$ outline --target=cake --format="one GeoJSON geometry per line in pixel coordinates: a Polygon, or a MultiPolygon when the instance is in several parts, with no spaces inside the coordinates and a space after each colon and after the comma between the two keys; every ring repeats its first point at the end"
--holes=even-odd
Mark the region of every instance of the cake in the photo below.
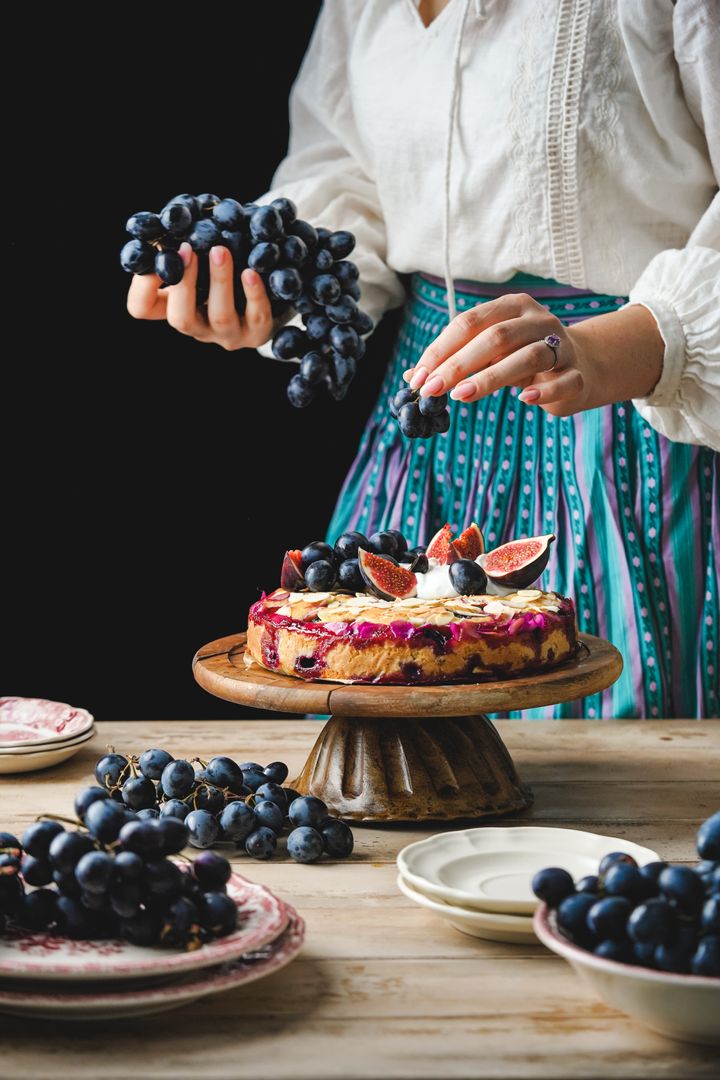
{"type": "Polygon", "coordinates": [[[353,547],[339,540],[334,549],[320,542],[286,555],[280,587],[250,607],[245,662],[300,679],[351,683],[421,685],[515,676],[549,669],[571,658],[577,650],[575,611],[572,599],[528,585],[544,570],[552,537],[524,538],[485,554],[481,531],[474,525],[453,542],[447,525],[424,550],[409,552],[401,536],[395,533],[397,558],[389,551],[378,551],[387,532],[357,542],[375,546],[372,551],[355,546],[355,554],[343,558],[353,547]],[[345,562],[356,562],[357,576],[339,569],[345,562]],[[307,586],[322,580],[332,583],[328,589],[307,586]],[[361,586],[355,590],[338,587],[338,581],[361,586]]]}

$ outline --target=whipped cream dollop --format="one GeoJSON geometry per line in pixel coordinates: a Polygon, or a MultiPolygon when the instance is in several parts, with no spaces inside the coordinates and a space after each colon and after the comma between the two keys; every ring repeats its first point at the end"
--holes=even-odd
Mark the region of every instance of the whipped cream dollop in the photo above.
{"type": "Polygon", "coordinates": [[[436,560],[430,559],[428,571],[424,573],[416,573],[417,583],[417,598],[431,600],[457,595],[457,591],[451,582],[448,565],[439,565],[436,560]]]}
{"type": "MultiPolygon", "coordinates": [[[[438,560],[430,558],[427,573],[416,573],[417,585],[417,594],[418,599],[432,600],[445,598],[454,596],[459,594],[451,582],[449,565],[439,564],[438,560]]],[[[513,588],[508,588],[494,583],[488,580],[486,590],[488,595],[504,596],[517,591],[513,588]]],[[[478,565],[482,565],[480,556],[476,561],[478,565]]]]}

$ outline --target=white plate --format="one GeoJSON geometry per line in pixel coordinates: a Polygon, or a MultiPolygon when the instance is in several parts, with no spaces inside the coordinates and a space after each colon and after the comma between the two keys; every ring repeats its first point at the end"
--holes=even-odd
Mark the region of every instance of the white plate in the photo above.
{"type": "Polygon", "coordinates": [[[575,879],[597,872],[599,862],[605,854],[616,850],[631,854],[640,865],[660,859],[656,852],[624,840],[571,829],[533,827],[481,827],[454,832],[441,833],[403,848],[397,858],[397,865],[401,874],[413,888],[437,899],[475,910],[531,915],[538,903],[531,890],[531,879],[538,870],[552,866],[564,867],[575,879]]]}
{"type": "Polygon", "coordinates": [[[86,710],[63,703],[34,698],[2,697],[0,701],[0,748],[36,745],[40,746],[79,735],[89,730],[93,724],[93,716],[86,710]]]}
{"type": "Polygon", "coordinates": [[[720,978],[668,973],[600,958],[569,942],[557,932],[554,917],[543,903],[537,910],[534,921],[537,936],[544,945],[568,961],[575,970],[608,1005],[625,1013],[647,1027],[671,1038],[720,1047],[720,978]]]}
{"type": "Polygon", "coordinates": [[[45,933],[20,933],[0,938],[0,978],[60,980],[101,980],[136,979],[146,976],[157,978],[175,975],[220,964],[262,947],[277,938],[288,923],[288,907],[264,887],[233,874],[227,886],[228,893],[237,903],[239,910],[238,927],[234,933],[206,944],[192,952],[139,947],[118,939],[96,941],[72,940],[45,933]]]}
{"type": "Polygon", "coordinates": [[[11,752],[0,753],[0,775],[19,774],[48,768],[66,761],[77,753],[85,742],[89,741],[94,735],[94,730],[84,736],[60,748],[37,750],[19,753],[11,752]]]}
{"type": "Polygon", "coordinates": [[[489,912],[472,911],[435,900],[416,890],[399,874],[397,880],[398,889],[409,899],[433,912],[450,923],[454,928],[465,934],[484,939],[512,943],[536,942],[532,918],[515,915],[506,915],[489,912]]]}
{"type": "Polygon", "coordinates": [[[65,1020],[109,1020],[168,1011],[208,995],[239,987],[274,973],[294,959],[302,946],[304,937],[304,922],[292,908],[288,908],[288,925],[284,932],[268,945],[211,969],[190,975],[161,987],[148,987],[130,992],[48,993],[47,988],[38,993],[29,993],[24,988],[9,990],[0,989],[0,1012],[12,1015],[65,1020]]]}
{"type": "Polygon", "coordinates": [[[8,748],[4,747],[0,747],[0,758],[16,756],[24,756],[39,753],[55,752],[75,745],[79,745],[93,737],[96,733],[95,728],[93,727],[88,731],[76,736],[72,736],[61,740],[57,740],[52,743],[41,746],[32,745],[8,748]]]}

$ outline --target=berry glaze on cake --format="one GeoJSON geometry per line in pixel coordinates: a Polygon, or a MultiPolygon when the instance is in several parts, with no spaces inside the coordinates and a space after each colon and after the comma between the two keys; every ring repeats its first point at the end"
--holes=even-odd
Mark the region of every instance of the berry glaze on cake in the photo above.
{"type": "Polygon", "coordinates": [[[444,526],[424,551],[409,551],[399,534],[381,533],[367,539],[359,534],[343,534],[333,549],[321,541],[286,554],[280,588],[263,597],[250,608],[245,663],[310,681],[406,685],[469,681],[521,675],[550,668],[574,656],[578,647],[573,600],[528,586],[545,568],[552,536],[515,540],[486,554],[480,529],[474,524],[453,542],[448,525],[444,526]],[[352,581],[356,569],[358,591],[336,586],[338,581],[352,581]],[[322,579],[332,584],[325,592],[311,584],[322,579]]]}
{"type": "Polygon", "coordinates": [[[427,684],[516,675],[548,668],[573,656],[577,648],[574,604],[570,599],[538,590],[519,591],[503,597],[484,595],[424,601],[415,598],[390,602],[367,596],[349,596],[337,593],[290,593],[279,589],[251,606],[247,640],[247,655],[267,669],[309,680],[383,684],[427,684]]]}

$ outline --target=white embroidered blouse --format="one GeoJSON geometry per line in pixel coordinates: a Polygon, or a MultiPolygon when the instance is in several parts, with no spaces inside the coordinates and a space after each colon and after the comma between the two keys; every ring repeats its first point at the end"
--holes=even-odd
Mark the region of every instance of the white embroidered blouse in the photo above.
{"type": "Polygon", "coordinates": [[[426,29],[413,0],[326,0],[292,93],[290,147],[264,200],[283,193],[296,201],[301,217],[355,232],[364,306],[375,319],[405,299],[397,274],[415,271],[499,283],[520,271],[642,303],[654,314],[666,345],[662,376],[650,397],[634,403],[650,424],[673,440],[720,446],[720,0],[452,0],[426,29]]]}

